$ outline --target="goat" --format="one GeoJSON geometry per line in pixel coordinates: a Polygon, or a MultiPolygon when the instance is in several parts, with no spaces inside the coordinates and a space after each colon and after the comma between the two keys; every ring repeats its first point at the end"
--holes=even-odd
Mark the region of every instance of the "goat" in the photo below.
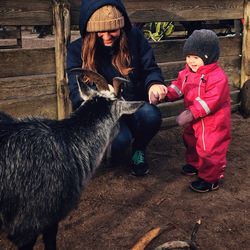
{"type": "Polygon", "coordinates": [[[56,250],[56,238],[59,222],[68,215],[70,211],[76,207],[79,201],[82,190],[100,163],[108,145],[118,132],[119,128],[119,118],[124,114],[133,114],[144,102],[128,102],[118,99],[110,91],[104,90],[99,92],[91,89],[85,84],[78,82],[84,101],[78,109],[67,118],[59,120],[32,117],[20,119],[14,118],[0,111],[0,228],[8,234],[8,238],[21,250],[32,250],[38,236],[42,233],[45,250],[56,250]]]}

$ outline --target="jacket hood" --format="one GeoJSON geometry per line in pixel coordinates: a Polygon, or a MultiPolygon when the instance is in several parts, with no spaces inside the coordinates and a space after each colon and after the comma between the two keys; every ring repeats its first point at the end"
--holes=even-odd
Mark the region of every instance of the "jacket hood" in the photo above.
{"type": "Polygon", "coordinates": [[[81,6],[80,10],[79,27],[81,36],[82,36],[86,33],[86,29],[87,23],[89,19],[94,12],[101,7],[105,5],[112,5],[116,7],[122,14],[123,15],[125,20],[125,24],[124,28],[127,33],[131,28],[131,26],[132,26],[126,11],[125,7],[122,2],[121,0],[83,0],[81,6]]]}

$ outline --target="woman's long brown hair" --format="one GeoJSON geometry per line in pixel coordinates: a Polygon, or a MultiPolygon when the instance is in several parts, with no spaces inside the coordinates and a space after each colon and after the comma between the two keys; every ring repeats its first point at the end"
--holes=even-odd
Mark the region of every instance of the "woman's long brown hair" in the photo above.
{"type": "MultiPolygon", "coordinates": [[[[128,46],[127,37],[125,32],[122,28],[121,30],[121,34],[118,41],[117,42],[119,43],[112,59],[112,65],[119,71],[121,75],[126,76],[132,71],[132,68],[130,67],[131,63],[131,58],[129,53],[128,46]]],[[[95,61],[97,57],[96,58],[97,44],[97,33],[93,32],[89,32],[83,37],[82,52],[82,59],[83,63],[82,67],[93,71],[97,71],[96,67],[98,62],[95,61]]]]}

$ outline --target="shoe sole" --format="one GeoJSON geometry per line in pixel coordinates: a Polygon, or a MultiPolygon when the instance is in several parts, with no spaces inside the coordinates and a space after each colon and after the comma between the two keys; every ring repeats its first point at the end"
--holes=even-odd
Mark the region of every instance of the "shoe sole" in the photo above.
{"type": "Polygon", "coordinates": [[[149,174],[150,173],[148,169],[146,172],[140,175],[137,174],[133,171],[130,172],[130,173],[132,176],[141,177],[149,175],[149,174]]]}
{"type": "Polygon", "coordinates": [[[190,186],[189,186],[191,190],[196,191],[194,192],[204,193],[218,190],[219,189],[219,185],[218,185],[215,187],[210,188],[205,190],[201,190],[194,188],[190,183],[190,186]]]}
{"type": "Polygon", "coordinates": [[[181,171],[182,174],[186,176],[195,176],[199,173],[188,173],[184,171],[181,171]]]}

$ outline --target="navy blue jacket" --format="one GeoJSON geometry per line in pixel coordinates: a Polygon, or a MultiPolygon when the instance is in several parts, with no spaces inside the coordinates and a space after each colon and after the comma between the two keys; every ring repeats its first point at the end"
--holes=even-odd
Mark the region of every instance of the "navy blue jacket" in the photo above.
{"type": "MultiPolygon", "coordinates": [[[[156,64],[152,49],[149,43],[140,30],[136,27],[132,26],[124,6],[120,0],[83,0],[80,11],[80,20],[79,25],[81,36],[85,35],[87,22],[93,13],[99,8],[104,5],[113,5],[117,7],[123,15],[125,19],[125,24],[124,29],[128,38],[128,46],[131,59],[131,66],[133,70],[129,75],[130,82],[126,87],[122,93],[122,96],[127,100],[147,100],[147,92],[150,85],[154,82],[163,83],[164,81],[160,68],[156,64]]],[[[77,83],[76,78],[73,74],[69,72],[70,69],[78,67],[82,67],[81,51],[82,47],[82,37],[73,42],[68,46],[67,57],[67,71],[70,94],[70,98],[74,109],[78,107],[82,101],[77,83]]],[[[103,46],[98,61],[97,71],[106,78],[109,83],[112,83],[113,77],[122,75],[114,68],[111,61],[114,49],[113,47],[107,47],[103,46]]]]}

